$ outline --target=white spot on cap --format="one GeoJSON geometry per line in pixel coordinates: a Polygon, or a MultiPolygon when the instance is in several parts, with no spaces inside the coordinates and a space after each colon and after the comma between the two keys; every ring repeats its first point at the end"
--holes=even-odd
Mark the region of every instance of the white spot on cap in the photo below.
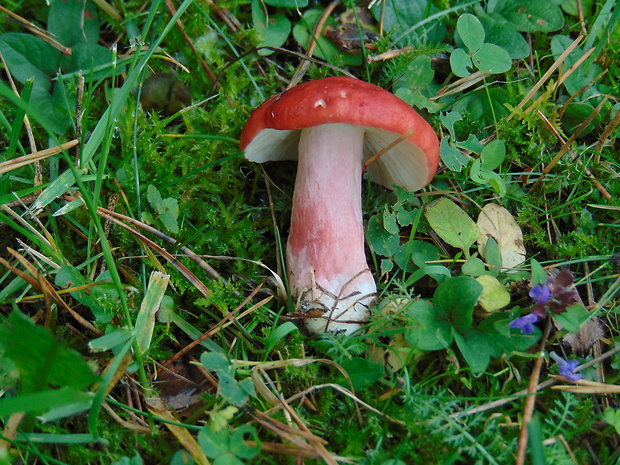
{"type": "Polygon", "coordinates": [[[340,95],[343,98],[347,98],[348,96],[347,92],[346,91],[342,91],[341,90],[340,95]]]}
{"type": "Polygon", "coordinates": [[[326,108],[327,104],[326,103],[323,99],[319,99],[321,100],[316,101],[314,105],[315,108],[319,107],[326,108]]]}

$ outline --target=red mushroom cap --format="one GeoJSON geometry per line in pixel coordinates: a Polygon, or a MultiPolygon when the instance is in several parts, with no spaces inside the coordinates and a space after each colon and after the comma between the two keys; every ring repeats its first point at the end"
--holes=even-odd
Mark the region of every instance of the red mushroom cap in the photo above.
{"type": "Polygon", "coordinates": [[[396,184],[410,191],[418,190],[430,182],[436,171],[439,159],[439,145],[437,135],[429,124],[409,105],[391,93],[375,85],[349,77],[330,77],[304,83],[270,98],[253,112],[242,133],[240,146],[249,160],[257,162],[276,160],[296,160],[300,129],[324,124],[342,123],[366,127],[364,158],[369,158],[400,136],[412,131],[412,135],[389,151],[369,166],[368,171],[371,180],[389,188],[396,184]]]}

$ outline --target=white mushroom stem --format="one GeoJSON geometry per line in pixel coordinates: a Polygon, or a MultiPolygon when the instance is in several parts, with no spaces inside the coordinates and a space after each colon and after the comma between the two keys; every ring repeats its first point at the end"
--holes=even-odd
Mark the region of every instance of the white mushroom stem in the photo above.
{"type": "Polygon", "coordinates": [[[369,317],[369,307],[376,299],[376,284],[367,264],[364,247],[364,235],[361,205],[361,189],[364,128],[345,124],[326,124],[302,130],[298,150],[298,167],[293,202],[290,233],[287,246],[287,263],[289,282],[298,312],[306,314],[305,325],[310,332],[351,333],[367,322],[369,317]]]}

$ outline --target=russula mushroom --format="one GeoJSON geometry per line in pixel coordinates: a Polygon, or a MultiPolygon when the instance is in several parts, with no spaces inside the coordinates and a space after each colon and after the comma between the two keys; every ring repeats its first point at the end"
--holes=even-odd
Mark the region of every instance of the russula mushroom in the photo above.
{"type": "Polygon", "coordinates": [[[260,162],[298,159],[298,163],[286,257],[289,286],[296,305],[296,312],[302,315],[305,326],[310,332],[351,333],[369,321],[370,307],[376,300],[376,285],[365,256],[363,222],[361,204],[361,189],[364,161],[391,144],[392,148],[368,166],[369,179],[390,189],[397,185],[411,191],[419,190],[430,182],[437,168],[439,155],[438,137],[428,123],[404,101],[380,87],[350,77],[330,77],[304,83],[269,99],[253,111],[242,132],[240,145],[249,161],[260,162]]]}

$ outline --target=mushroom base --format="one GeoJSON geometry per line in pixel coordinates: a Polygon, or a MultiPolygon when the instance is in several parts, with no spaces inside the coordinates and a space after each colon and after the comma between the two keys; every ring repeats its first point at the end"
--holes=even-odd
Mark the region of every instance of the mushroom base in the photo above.
{"type": "Polygon", "coordinates": [[[370,314],[370,306],[376,302],[376,286],[369,269],[364,269],[343,286],[338,295],[334,294],[317,283],[313,283],[313,289],[303,289],[297,294],[296,309],[303,320],[305,328],[311,333],[351,334],[369,322],[370,314]],[[357,290],[347,295],[343,290],[350,287],[357,290]]]}

